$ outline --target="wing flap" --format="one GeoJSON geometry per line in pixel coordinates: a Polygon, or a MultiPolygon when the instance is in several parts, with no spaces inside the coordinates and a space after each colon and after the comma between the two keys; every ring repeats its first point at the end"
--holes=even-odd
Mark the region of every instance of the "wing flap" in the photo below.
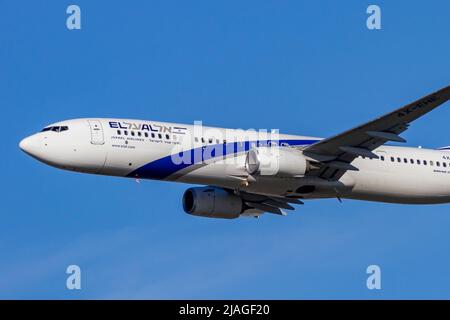
{"type": "Polygon", "coordinates": [[[292,210],[296,209],[290,204],[304,204],[301,200],[297,199],[293,199],[280,196],[270,196],[259,194],[245,192],[241,191],[239,195],[245,203],[249,207],[263,211],[279,215],[286,215],[286,212],[282,209],[292,210]]]}

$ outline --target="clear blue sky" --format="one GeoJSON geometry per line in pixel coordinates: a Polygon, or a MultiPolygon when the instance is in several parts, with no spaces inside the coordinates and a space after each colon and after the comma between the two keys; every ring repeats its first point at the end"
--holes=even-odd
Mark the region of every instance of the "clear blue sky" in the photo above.
{"type": "MultiPolygon", "coordinates": [[[[288,217],[265,215],[261,219],[215,220],[192,217],[182,211],[180,198],[188,185],[151,181],[136,184],[133,180],[71,173],[46,166],[23,154],[17,146],[20,139],[55,121],[81,117],[121,117],[190,123],[200,119],[207,125],[243,128],[277,128],[282,132],[326,137],[376,117],[450,83],[450,1],[75,1],[82,9],[82,31],[68,31],[65,25],[67,1],[0,1],[0,104],[2,115],[0,246],[0,298],[407,298],[450,298],[450,205],[413,206],[337,200],[309,201],[288,217]],[[374,2],[382,7],[382,31],[369,31],[366,27],[366,7],[374,2]],[[377,263],[382,269],[382,291],[369,291],[366,287],[366,266],[377,263]],[[78,264],[82,271],[82,290],[76,292],[65,289],[67,265],[78,264]]],[[[436,147],[450,145],[449,103],[416,122],[404,135],[412,146],[436,147]]]]}

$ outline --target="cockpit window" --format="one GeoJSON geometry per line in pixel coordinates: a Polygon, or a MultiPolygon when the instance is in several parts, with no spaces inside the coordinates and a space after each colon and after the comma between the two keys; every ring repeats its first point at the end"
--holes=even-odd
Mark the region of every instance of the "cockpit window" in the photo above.
{"type": "Polygon", "coordinates": [[[50,131],[58,132],[67,131],[69,129],[68,126],[54,126],[50,127],[43,128],[41,132],[50,131]]]}

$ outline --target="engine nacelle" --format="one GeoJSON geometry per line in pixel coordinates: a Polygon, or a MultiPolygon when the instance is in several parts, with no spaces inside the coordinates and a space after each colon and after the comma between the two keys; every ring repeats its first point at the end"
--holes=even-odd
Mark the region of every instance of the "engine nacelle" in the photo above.
{"type": "Polygon", "coordinates": [[[269,147],[261,147],[259,148],[251,149],[247,154],[245,166],[247,172],[252,175],[260,175],[284,177],[296,177],[303,176],[310,170],[310,165],[302,153],[297,150],[287,149],[289,148],[269,147]]]}
{"type": "Polygon", "coordinates": [[[244,206],[242,199],[238,196],[223,189],[212,187],[194,187],[186,190],[183,196],[182,202],[184,211],[187,213],[198,216],[216,218],[220,218],[229,219],[238,218],[243,211],[244,206]]]}

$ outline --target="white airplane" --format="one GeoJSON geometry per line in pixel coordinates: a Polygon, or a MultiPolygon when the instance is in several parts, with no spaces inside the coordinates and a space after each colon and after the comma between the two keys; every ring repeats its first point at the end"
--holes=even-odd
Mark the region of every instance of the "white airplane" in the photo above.
{"type": "Polygon", "coordinates": [[[153,179],[207,185],[202,187],[191,187],[184,192],[182,203],[185,211],[193,215],[218,218],[236,218],[240,216],[259,216],[266,212],[285,215],[285,210],[295,209],[291,204],[303,204],[302,200],[324,198],[352,199],[409,204],[433,204],[450,202],[450,147],[437,150],[383,145],[389,141],[406,142],[398,135],[407,129],[410,123],[450,99],[450,85],[440,90],[381,117],[352,129],[326,139],[291,135],[278,135],[274,132],[258,132],[139,120],[94,118],[69,120],[51,124],[41,131],[22,140],[19,145],[22,150],[43,163],[59,168],[79,172],[142,179],[153,179]]]}

